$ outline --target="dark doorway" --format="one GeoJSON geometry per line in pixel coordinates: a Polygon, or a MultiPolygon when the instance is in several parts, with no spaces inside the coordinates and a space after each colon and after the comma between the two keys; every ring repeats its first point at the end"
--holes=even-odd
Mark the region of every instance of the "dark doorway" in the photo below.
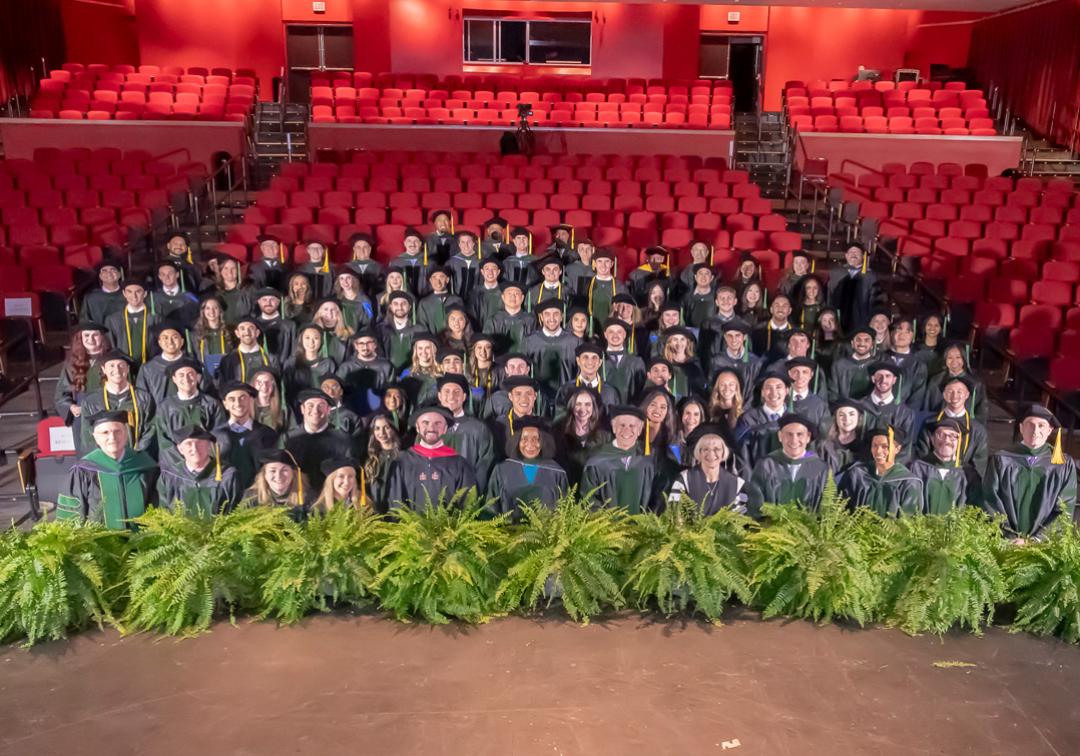
{"type": "Polygon", "coordinates": [[[286,55],[288,70],[288,85],[287,98],[289,102],[306,103],[310,102],[311,71],[352,71],[354,66],[352,25],[328,26],[286,25],[286,55]]]}
{"type": "Polygon", "coordinates": [[[756,112],[758,105],[758,98],[762,67],[763,37],[756,35],[703,34],[700,41],[699,54],[699,75],[705,78],[727,78],[733,83],[734,107],[735,112],[756,112]]]}

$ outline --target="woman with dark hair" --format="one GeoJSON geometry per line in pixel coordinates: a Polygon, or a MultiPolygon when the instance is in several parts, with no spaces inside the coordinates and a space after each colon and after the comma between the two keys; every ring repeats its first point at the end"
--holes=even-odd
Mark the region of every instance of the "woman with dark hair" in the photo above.
{"type": "Polygon", "coordinates": [[[744,490],[747,481],[731,470],[735,456],[730,449],[726,429],[719,426],[706,424],[698,427],[687,439],[688,460],[692,465],[678,474],[668,490],[667,503],[669,507],[678,505],[684,496],[697,503],[703,515],[711,516],[726,508],[745,515],[747,496],[744,490]]]}
{"type": "Polygon", "coordinates": [[[842,355],[841,350],[844,344],[843,336],[837,311],[830,307],[823,307],[818,313],[817,320],[813,331],[812,344],[813,355],[826,375],[830,372],[833,362],[842,355]]]}
{"type": "Polygon", "coordinates": [[[661,310],[668,301],[668,281],[654,281],[647,285],[645,307],[641,311],[641,322],[645,330],[649,331],[653,330],[660,316],[661,310]]]}
{"type": "Polygon", "coordinates": [[[752,280],[743,287],[739,299],[739,317],[752,327],[767,321],[770,317],[765,302],[764,288],[758,280],[752,280]]]}
{"type": "Polygon", "coordinates": [[[107,329],[102,325],[87,321],[79,322],[70,340],[70,347],[57,383],[54,394],[54,404],[57,414],[68,425],[80,417],[81,411],[79,403],[86,392],[100,389],[102,385],[101,370],[102,357],[111,349],[107,329]]]}
{"type": "Polygon", "coordinates": [[[833,420],[826,434],[817,444],[817,453],[829,466],[833,474],[836,478],[853,463],[858,461],[863,449],[864,420],[866,411],[864,406],[860,401],[851,399],[842,399],[831,406],[833,420]]]}
{"type": "Polygon", "coordinates": [[[387,384],[383,391],[380,406],[376,413],[384,413],[390,417],[394,427],[399,435],[404,434],[407,428],[407,424],[411,411],[411,406],[407,392],[404,386],[398,382],[387,384]]]}
{"type": "Polygon", "coordinates": [[[676,410],[676,430],[675,441],[672,447],[676,461],[681,465],[687,465],[690,458],[687,452],[686,441],[692,433],[708,420],[708,411],[705,402],[696,396],[688,396],[679,401],[676,410]]]}
{"type": "Polygon", "coordinates": [[[369,424],[366,459],[362,466],[369,499],[377,511],[386,511],[388,504],[386,497],[387,486],[390,468],[402,449],[402,441],[392,413],[386,410],[378,410],[371,416],[369,424]]]}
{"type": "Polygon", "coordinates": [[[985,384],[973,373],[970,367],[969,346],[963,342],[952,342],[943,349],[944,368],[929,378],[924,396],[923,410],[932,413],[939,413],[943,407],[943,389],[947,382],[955,378],[966,378],[970,384],[971,395],[968,401],[969,411],[980,424],[986,425],[988,413],[985,384]]]}
{"type": "Polygon", "coordinates": [[[465,363],[466,367],[465,372],[476,407],[482,406],[484,400],[497,386],[494,356],[495,342],[493,337],[481,333],[470,340],[465,363]]]}
{"type": "Polygon", "coordinates": [[[679,466],[677,461],[679,444],[676,436],[675,401],[671,394],[661,387],[654,387],[644,392],[638,404],[645,417],[645,428],[642,436],[645,456],[651,457],[655,467],[655,478],[657,482],[657,490],[666,490],[678,472],[679,466]]]}
{"type": "Polygon", "coordinates": [[[293,519],[299,522],[307,518],[311,493],[310,486],[292,454],[285,450],[270,450],[259,456],[260,467],[253,484],[242,495],[239,507],[285,507],[293,519]]]}
{"type": "Polygon", "coordinates": [[[189,350],[207,369],[207,374],[213,375],[223,356],[229,353],[235,346],[232,330],[225,323],[225,305],[217,295],[208,295],[203,299],[199,312],[199,316],[189,336],[189,350]]]}
{"type": "Polygon", "coordinates": [[[927,368],[927,374],[932,376],[944,369],[944,363],[943,354],[946,344],[945,340],[947,319],[939,313],[933,312],[924,316],[920,324],[919,334],[920,338],[915,348],[915,358],[923,362],[927,368]]]}
{"type": "Polygon", "coordinates": [[[603,427],[603,409],[599,397],[594,389],[587,387],[578,387],[569,394],[566,405],[567,411],[565,415],[559,422],[556,435],[561,453],[561,463],[574,481],[579,480],[586,462],[596,449],[610,442],[611,434],[603,427]]]}
{"type": "Polygon", "coordinates": [[[322,376],[335,373],[337,365],[333,358],[327,355],[327,335],[319,325],[310,323],[300,329],[297,338],[297,348],[292,357],[287,360],[283,368],[285,388],[290,397],[296,397],[300,390],[319,387],[322,376]]]}
{"type": "Polygon", "coordinates": [[[465,351],[473,338],[473,327],[463,305],[456,303],[447,304],[445,309],[446,319],[446,328],[441,331],[439,336],[443,345],[456,350],[465,351]]]}
{"type": "Polygon", "coordinates": [[[806,275],[795,283],[792,293],[792,301],[794,305],[791,321],[797,327],[808,332],[812,332],[823,309],[825,310],[826,288],[822,280],[815,275],[806,275]]]}
{"type": "Polygon", "coordinates": [[[305,274],[297,272],[288,277],[286,296],[282,304],[284,317],[298,323],[302,322],[310,317],[312,303],[314,295],[309,278],[305,274]]]}
{"type": "Polygon", "coordinates": [[[697,355],[697,343],[693,332],[684,327],[674,327],[661,332],[659,345],[661,356],[675,367],[676,373],[670,387],[670,393],[679,398],[705,390],[706,379],[697,355]],[[680,376],[684,379],[679,381],[680,376]]]}
{"type": "Polygon", "coordinates": [[[226,321],[230,324],[234,324],[251,312],[253,304],[251,293],[251,287],[245,284],[240,262],[231,256],[221,254],[218,258],[217,270],[214,275],[215,291],[217,297],[222,303],[226,317],[226,321]]]}
{"type": "Polygon", "coordinates": [[[511,514],[511,521],[520,520],[522,504],[538,503],[551,509],[569,487],[569,481],[566,471],[554,460],[556,449],[555,442],[543,421],[535,416],[527,416],[519,419],[515,426],[515,431],[507,443],[507,459],[495,466],[489,480],[488,493],[497,514],[511,514]]]}

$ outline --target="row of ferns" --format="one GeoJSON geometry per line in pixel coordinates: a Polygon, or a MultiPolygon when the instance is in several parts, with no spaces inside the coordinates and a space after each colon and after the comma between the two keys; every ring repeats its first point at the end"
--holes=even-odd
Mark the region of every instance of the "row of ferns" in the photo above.
{"type": "Polygon", "coordinates": [[[0,537],[0,640],[34,644],[94,625],[113,625],[125,633],[147,631],[186,636],[206,631],[217,617],[249,616],[291,624],[314,612],[353,607],[381,610],[402,621],[481,623],[498,616],[560,607],[577,623],[619,609],[699,616],[715,623],[735,601],[760,610],[761,616],[885,624],[913,633],[944,633],[957,626],[977,633],[994,619],[995,607],[1008,604],[1012,628],[1080,643],[1080,535],[1065,518],[1040,542],[1017,548],[1002,540],[1000,525],[972,507],[946,515],[884,520],[865,509],[850,514],[831,482],[818,513],[795,507],[766,507],[766,523],[756,523],[731,511],[704,518],[689,500],[658,515],[593,509],[573,491],[553,509],[527,507],[519,525],[486,516],[485,501],[464,496],[420,513],[401,511],[393,521],[343,508],[297,525],[280,509],[248,509],[213,518],[192,518],[157,508],[140,517],[136,532],[112,532],[95,525],[43,523],[28,532],[9,530],[0,537]]]}

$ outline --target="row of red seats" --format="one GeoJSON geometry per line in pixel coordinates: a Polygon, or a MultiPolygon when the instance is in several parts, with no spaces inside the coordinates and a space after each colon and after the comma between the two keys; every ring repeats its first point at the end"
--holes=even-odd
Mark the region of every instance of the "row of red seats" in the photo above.
{"type": "MultiPolygon", "coordinates": [[[[518,117],[514,111],[479,110],[430,108],[360,108],[355,111],[347,108],[336,108],[331,112],[313,112],[312,121],[316,123],[356,123],[386,125],[445,125],[510,127],[517,123],[518,117]]],[[[577,127],[662,128],[731,129],[731,113],[685,115],[681,112],[609,113],[596,113],[561,111],[553,111],[550,115],[538,114],[529,119],[533,126],[562,128],[577,127]]]]}
{"type": "Polygon", "coordinates": [[[312,105],[332,105],[347,102],[371,102],[379,105],[424,104],[429,106],[449,102],[473,103],[475,107],[515,107],[521,103],[531,104],[535,108],[560,105],[606,106],[643,105],[685,105],[694,104],[713,105],[732,104],[733,96],[731,89],[710,89],[706,87],[691,87],[688,93],[634,93],[509,91],[455,89],[451,90],[400,89],[396,88],[379,89],[368,87],[312,87],[311,99],[312,105]]]}
{"type": "Polygon", "coordinates": [[[904,134],[964,136],[997,136],[998,132],[989,118],[973,118],[969,121],[962,117],[954,118],[920,117],[922,118],[847,115],[839,117],[832,115],[789,115],[789,123],[800,132],[904,134]]]}
{"type": "MultiPolygon", "coordinates": [[[[59,70],[74,75],[85,73],[100,75],[105,74],[145,74],[157,78],[164,76],[224,76],[232,79],[243,78],[255,79],[257,75],[254,69],[242,68],[191,66],[186,68],[179,66],[164,66],[152,64],[115,64],[68,62],[63,64],[59,70]]],[[[50,76],[63,76],[51,70],[50,76]]]]}
{"type": "Polygon", "coordinates": [[[785,91],[803,89],[815,95],[823,95],[842,92],[848,90],[856,92],[865,91],[887,92],[896,90],[901,91],[909,91],[913,89],[924,89],[932,91],[944,90],[949,91],[962,91],[968,88],[966,83],[962,81],[927,81],[919,82],[907,80],[897,83],[890,80],[880,80],[876,81],[835,78],[828,81],[821,79],[808,81],[796,80],[786,81],[784,87],[785,91]]]}
{"type": "Polygon", "coordinates": [[[607,78],[601,79],[578,76],[523,76],[504,74],[475,74],[440,76],[433,74],[416,74],[327,71],[311,73],[312,86],[341,86],[368,87],[377,89],[476,90],[507,92],[589,92],[609,94],[618,93],[626,94],[655,93],[689,94],[690,88],[732,90],[733,84],[727,80],[705,79],[685,80],[630,78],[607,78]]]}

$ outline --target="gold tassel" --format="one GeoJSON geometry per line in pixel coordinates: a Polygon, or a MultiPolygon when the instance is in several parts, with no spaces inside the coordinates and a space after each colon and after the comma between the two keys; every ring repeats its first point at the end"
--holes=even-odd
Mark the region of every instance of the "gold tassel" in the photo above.
{"type": "Polygon", "coordinates": [[[709,247],[709,263],[710,269],[714,264],[714,252],[715,250],[714,245],[710,244],[709,247]]]}
{"type": "Polygon", "coordinates": [[[508,418],[509,430],[512,437],[514,435],[513,414],[513,408],[508,413],[508,418]]]}
{"type": "Polygon", "coordinates": [[[570,226],[570,246],[571,250],[574,250],[576,246],[575,241],[575,230],[573,226],[570,226]]]}
{"type": "Polygon", "coordinates": [[[895,439],[893,426],[889,425],[888,428],[887,435],[889,446],[887,461],[890,468],[895,462],[895,439]]]}
{"type": "Polygon", "coordinates": [[[1062,445],[1062,430],[1059,426],[1056,433],[1052,456],[1051,463],[1056,465],[1060,465],[1065,463],[1062,445]]]}
{"type": "Polygon", "coordinates": [[[222,470],[219,444],[215,443],[214,445],[215,459],[215,481],[221,482],[222,478],[222,470]]]}
{"type": "Polygon", "coordinates": [[[323,273],[329,272],[329,249],[324,247],[324,254],[321,269],[323,273]]]}
{"type": "Polygon", "coordinates": [[[816,258],[811,258],[811,274],[815,273],[816,269],[816,258]]]}
{"type": "Polygon", "coordinates": [[[359,470],[360,474],[360,504],[362,509],[366,509],[368,505],[366,490],[366,475],[364,467],[361,465],[359,470]]]}
{"type": "Polygon", "coordinates": [[[454,212],[455,211],[451,210],[449,212],[450,227],[451,235],[455,235],[454,212]]]}
{"type": "Polygon", "coordinates": [[[862,264],[861,271],[864,275],[867,271],[868,263],[868,254],[864,251],[862,264]]]}
{"type": "Polygon", "coordinates": [[[647,418],[645,421],[645,433],[644,452],[645,456],[651,456],[650,445],[650,423],[647,418]]]}
{"type": "Polygon", "coordinates": [[[293,463],[296,471],[295,475],[297,484],[298,505],[302,505],[303,501],[302,475],[300,466],[293,454],[286,449],[285,452],[293,463]]]}

